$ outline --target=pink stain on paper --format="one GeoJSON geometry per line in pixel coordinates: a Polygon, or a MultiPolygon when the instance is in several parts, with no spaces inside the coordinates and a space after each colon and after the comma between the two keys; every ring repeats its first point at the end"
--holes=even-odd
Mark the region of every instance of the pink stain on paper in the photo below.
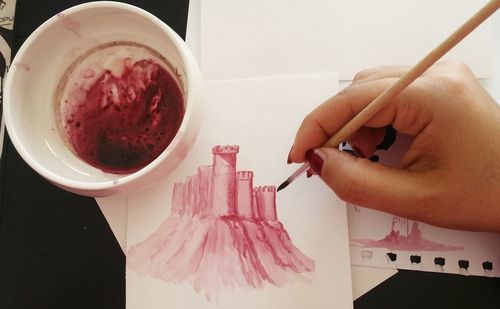
{"type": "Polygon", "coordinates": [[[390,232],[382,239],[378,240],[364,239],[354,239],[350,240],[351,244],[356,246],[368,248],[385,248],[391,250],[414,251],[434,251],[439,252],[461,250],[465,247],[448,245],[429,240],[424,238],[419,226],[418,222],[412,220],[411,227],[408,219],[397,217],[393,217],[393,219],[390,232]]]}
{"type": "Polygon", "coordinates": [[[174,183],[171,210],[171,214],[152,235],[142,242],[132,247],[127,254],[127,265],[141,275],[149,274],[166,282],[192,284],[195,291],[204,294],[207,300],[215,299],[221,290],[234,288],[249,289],[263,288],[266,283],[280,287],[290,280],[310,280],[309,274],[315,270],[315,262],[295,247],[283,225],[277,218],[276,203],[276,188],[272,186],[253,187],[253,171],[236,171],[236,157],[239,150],[239,146],[216,146],[212,148],[213,164],[199,167],[196,174],[187,178],[185,182],[174,183]]]}

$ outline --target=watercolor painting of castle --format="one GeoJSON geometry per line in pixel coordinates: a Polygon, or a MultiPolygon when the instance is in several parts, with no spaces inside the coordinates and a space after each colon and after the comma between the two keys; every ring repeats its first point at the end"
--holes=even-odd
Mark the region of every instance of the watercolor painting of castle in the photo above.
{"type": "Polygon", "coordinates": [[[212,148],[213,164],[198,167],[196,174],[188,177],[185,182],[174,183],[170,216],[164,220],[158,229],[143,241],[132,247],[127,253],[127,266],[140,275],[148,275],[166,282],[177,284],[191,284],[196,292],[204,295],[207,300],[216,299],[220,290],[237,288],[244,289],[258,289],[268,285],[281,287],[291,280],[309,280],[315,268],[315,262],[294,245],[282,223],[278,220],[276,208],[276,186],[253,186],[253,171],[236,171],[238,145],[219,145],[212,148]]]}

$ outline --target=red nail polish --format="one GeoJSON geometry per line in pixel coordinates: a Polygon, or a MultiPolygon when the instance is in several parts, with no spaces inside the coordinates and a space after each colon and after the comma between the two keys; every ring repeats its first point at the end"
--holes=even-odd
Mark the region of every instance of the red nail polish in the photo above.
{"type": "Polygon", "coordinates": [[[311,167],[316,173],[316,174],[321,175],[322,165],[323,167],[324,161],[324,155],[317,149],[313,150],[309,150],[306,155],[306,157],[311,167]]]}
{"type": "Polygon", "coordinates": [[[311,170],[312,169],[308,169],[306,172],[307,179],[308,178],[309,178],[313,176],[313,174],[311,170]]]}
{"type": "Polygon", "coordinates": [[[292,162],[290,156],[291,152],[293,148],[293,145],[290,149],[287,160],[287,164],[291,164],[292,162]]]}

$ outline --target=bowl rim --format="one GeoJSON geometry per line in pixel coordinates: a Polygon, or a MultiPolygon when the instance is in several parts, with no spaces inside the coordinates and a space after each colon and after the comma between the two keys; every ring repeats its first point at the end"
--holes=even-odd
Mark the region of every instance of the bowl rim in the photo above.
{"type": "Polygon", "coordinates": [[[178,142],[181,142],[180,136],[185,132],[190,121],[196,101],[194,98],[201,82],[198,65],[188,47],[178,34],[159,18],[147,11],[134,5],[112,1],[95,1],[81,4],[71,7],[56,14],[44,22],[31,33],[21,46],[13,59],[4,84],[3,111],[4,122],[11,141],[20,155],[35,171],[48,180],[63,187],[80,191],[101,191],[111,189],[117,189],[138,179],[149,173],[161,164],[165,158],[171,155],[178,142]],[[129,174],[124,174],[115,179],[93,182],[80,181],[58,175],[34,159],[26,149],[17,134],[14,122],[11,118],[10,100],[13,95],[11,91],[14,77],[21,68],[15,66],[15,62],[19,63],[26,52],[36,40],[41,33],[58,21],[58,14],[69,16],[75,13],[100,7],[117,8],[143,17],[165,32],[175,46],[186,68],[191,68],[185,72],[186,76],[185,110],[183,119],[179,128],[171,143],[151,162],[139,170],[129,174]]]}

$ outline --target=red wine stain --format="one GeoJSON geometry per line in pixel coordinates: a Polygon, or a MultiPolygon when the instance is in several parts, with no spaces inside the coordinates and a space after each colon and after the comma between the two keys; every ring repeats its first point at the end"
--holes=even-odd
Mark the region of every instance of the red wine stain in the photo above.
{"type": "Polygon", "coordinates": [[[72,18],[67,16],[63,13],[58,13],[57,16],[59,18],[60,22],[64,29],[72,33],[76,36],[80,38],[81,37],[80,32],[80,22],[72,18]]]}
{"type": "Polygon", "coordinates": [[[29,65],[25,63],[21,62],[18,62],[14,63],[15,66],[20,68],[21,69],[26,70],[24,71],[29,72],[31,69],[29,65]]]}
{"type": "Polygon", "coordinates": [[[243,289],[261,289],[266,283],[279,287],[291,280],[310,280],[308,275],[315,270],[315,262],[295,247],[289,235],[276,215],[276,190],[274,186],[253,187],[253,171],[236,171],[236,156],[239,150],[239,146],[216,146],[212,148],[213,158],[213,165],[199,166],[197,174],[187,178],[186,182],[175,183],[173,188],[171,214],[156,231],[143,241],[130,249],[127,254],[127,265],[141,275],[147,274],[167,282],[192,284],[195,291],[204,294],[207,300],[216,299],[221,290],[237,287],[243,289]]]}
{"type": "Polygon", "coordinates": [[[391,230],[384,238],[379,240],[365,239],[351,239],[350,242],[353,245],[366,248],[385,248],[391,250],[414,251],[451,251],[464,249],[464,247],[443,244],[429,240],[423,237],[423,235],[419,227],[419,222],[413,221],[410,228],[408,219],[394,217],[391,226],[391,230]]]}
{"type": "MultiPolygon", "coordinates": [[[[170,143],[178,131],[184,114],[183,99],[180,88],[174,79],[163,67],[151,60],[141,60],[131,64],[129,58],[124,59],[125,69],[121,76],[114,76],[112,72],[106,71],[98,78],[88,90],[80,88],[73,91],[73,97],[83,98],[80,103],[73,107],[63,118],[65,131],[77,155],[90,164],[105,171],[116,173],[127,173],[139,170],[154,160],[170,143]]],[[[96,73],[91,69],[86,69],[81,74],[83,78],[93,77],[96,73]]]]}

